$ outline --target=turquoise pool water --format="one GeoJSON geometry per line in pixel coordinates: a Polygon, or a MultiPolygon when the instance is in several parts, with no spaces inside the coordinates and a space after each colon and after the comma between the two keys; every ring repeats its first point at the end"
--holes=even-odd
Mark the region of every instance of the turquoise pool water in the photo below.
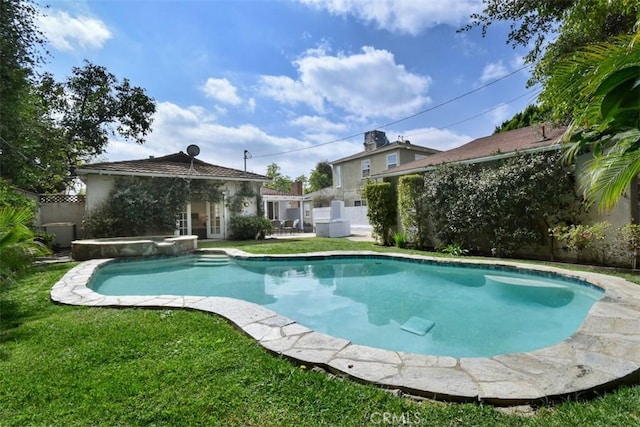
{"type": "Polygon", "coordinates": [[[488,357],[543,348],[567,339],[577,330],[591,307],[604,294],[601,290],[569,278],[497,268],[487,268],[419,262],[383,257],[344,257],[321,259],[219,259],[208,262],[208,258],[188,256],[180,258],[111,262],[99,269],[89,285],[93,290],[104,295],[178,295],[231,297],[259,304],[316,331],[347,339],[353,343],[397,351],[458,357],[488,357]]]}

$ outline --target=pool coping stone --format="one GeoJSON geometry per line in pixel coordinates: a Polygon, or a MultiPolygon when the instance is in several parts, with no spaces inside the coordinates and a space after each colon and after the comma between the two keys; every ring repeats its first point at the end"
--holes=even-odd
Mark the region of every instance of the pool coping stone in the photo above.
{"type": "MultiPolygon", "coordinates": [[[[331,251],[292,255],[269,255],[268,258],[307,258],[335,256],[373,256],[424,261],[522,269],[542,273],[550,273],[581,280],[604,290],[605,295],[592,306],[584,322],[572,336],[563,342],[534,351],[501,355],[490,358],[461,358],[405,353],[354,344],[347,340],[316,332],[260,305],[227,297],[176,296],[172,295],[138,296],[107,296],[96,293],[87,286],[96,271],[112,259],[96,259],[85,261],[69,270],[50,290],[51,300],[61,304],[106,307],[186,308],[217,314],[227,319],[269,351],[308,367],[318,366],[335,374],[418,396],[448,401],[479,402],[500,406],[542,403],[572,396],[594,394],[625,384],[640,383],[640,286],[614,276],[584,271],[565,270],[558,267],[510,261],[435,257],[366,251],[331,251]]],[[[214,253],[243,258],[264,258],[264,255],[250,254],[237,249],[200,249],[199,253],[214,253]]]]}

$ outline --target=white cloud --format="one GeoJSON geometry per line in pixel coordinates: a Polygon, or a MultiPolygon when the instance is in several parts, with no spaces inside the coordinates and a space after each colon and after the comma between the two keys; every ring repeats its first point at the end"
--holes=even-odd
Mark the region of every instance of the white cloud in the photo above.
{"type": "Polygon", "coordinates": [[[415,112],[430,101],[426,93],[431,80],[429,76],[423,76],[409,72],[404,66],[396,63],[393,54],[388,51],[365,46],[360,53],[349,55],[330,55],[322,48],[307,51],[303,56],[293,62],[298,71],[298,81],[286,76],[261,76],[261,93],[281,102],[291,104],[306,104],[321,114],[325,109],[325,102],[348,113],[357,117],[383,117],[398,118],[415,112]]]}
{"type": "Polygon", "coordinates": [[[108,39],[112,37],[111,33],[104,22],[98,19],[87,16],[78,16],[74,17],[63,11],[57,11],[38,18],[38,24],[40,29],[54,48],[63,51],[72,51],[79,48],[84,49],[100,49],[108,39]]]}
{"type": "Polygon", "coordinates": [[[209,163],[237,169],[243,169],[243,153],[246,148],[255,157],[248,161],[247,169],[256,173],[265,174],[267,165],[274,162],[281,166],[283,173],[293,176],[308,174],[315,166],[317,154],[310,153],[312,150],[278,156],[260,158],[260,155],[287,151],[308,147],[311,143],[294,138],[273,136],[252,125],[227,126],[216,121],[215,117],[210,111],[198,106],[183,107],[170,102],[159,102],[154,116],[153,131],[143,146],[119,141],[112,141],[108,149],[109,161],[146,158],[150,155],[162,156],[185,150],[188,145],[195,144],[202,150],[198,158],[209,163]]]}
{"type": "Polygon", "coordinates": [[[223,103],[234,105],[238,105],[242,102],[241,98],[237,95],[236,88],[225,78],[221,79],[213,78],[208,78],[204,85],[201,88],[204,93],[208,97],[223,103]]]}
{"type": "Polygon", "coordinates": [[[294,119],[289,122],[291,125],[304,128],[307,131],[341,132],[347,131],[347,126],[342,123],[334,123],[322,117],[318,116],[310,116],[306,115],[304,116],[300,116],[294,119]]]}
{"type": "Polygon", "coordinates": [[[255,111],[256,106],[256,102],[254,98],[249,98],[247,102],[247,109],[252,112],[255,111]]]}
{"type": "Polygon", "coordinates": [[[340,16],[351,15],[363,21],[372,23],[379,28],[394,32],[415,35],[419,34],[426,29],[433,27],[439,24],[447,24],[458,26],[469,20],[471,13],[482,11],[482,0],[476,0],[343,0],[299,0],[300,2],[316,8],[325,10],[332,14],[340,16]]]}
{"type": "MultiPolygon", "coordinates": [[[[315,116],[303,115],[289,121],[288,124],[296,128],[300,128],[305,140],[315,144],[323,144],[340,138],[350,129],[346,123],[336,123],[319,116],[315,116]]],[[[317,151],[322,151],[326,157],[328,153],[334,159],[335,154],[332,148],[321,150],[317,151]]]]}
{"type": "Polygon", "coordinates": [[[515,55],[510,62],[510,65],[512,69],[517,69],[525,65],[524,58],[522,55],[515,55]]]}
{"type": "MultiPolygon", "coordinates": [[[[253,125],[227,126],[216,121],[215,116],[208,110],[198,106],[183,107],[170,102],[158,102],[152,131],[144,145],[113,139],[107,149],[108,161],[129,160],[146,158],[152,155],[158,157],[186,150],[187,145],[196,144],[202,149],[198,158],[209,163],[242,170],[244,159],[244,150],[248,150],[253,156],[247,163],[247,170],[264,175],[269,164],[274,163],[279,165],[283,174],[294,178],[304,174],[308,176],[319,161],[331,161],[351,155],[362,150],[362,136],[312,148],[312,144],[324,143],[335,139],[335,134],[322,133],[328,129],[341,134],[347,125],[331,122],[320,117],[305,116],[292,120],[290,124],[300,127],[305,127],[309,134],[302,140],[297,138],[274,136],[253,125]]],[[[440,130],[432,128],[421,128],[404,131],[404,137],[415,144],[443,150],[458,146],[473,139],[465,135],[460,135],[448,130],[440,130]]],[[[400,132],[388,131],[389,138],[394,139],[400,132]]]]}
{"type": "Polygon", "coordinates": [[[513,115],[509,106],[505,104],[501,104],[496,108],[489,112],[487,114],[491,121],[494,126],[499,126],[505,121],[511,118],[513,115]]]}
{"type": "MultiPolygon", "coordinates": [[[[457,147],[471,141],[473,138],[463,134],[459,134],[447,129],[430,128],[422,128],[407,130],[403,135],[404,139],[408,140],[413,144],[432,148],[443,151],[457,147]]],[[[395,140],[395,134],[394,137],[389,139],[395,140]]]]}
{"type": "Polygon", "coordinates": [[[294,80],[287,76],[272,76],[264,75],[260,77],[261,86],[260,91],[262,95],[270,97],[280,102],[293,105],[304,104],[308,105],[318,112],[324,112],[324,104],[322,96],[310,88],[306,87],[302,82],[294,80]]]}
{"type": "Polygon", "coordinates": [[[509,73],[509,69],[503,64],[502,59],[497,62],[488,64],[483,69],[482,74],[480,78],[480,83],[483,84],[496,79],[504,76],[509,73]]]}

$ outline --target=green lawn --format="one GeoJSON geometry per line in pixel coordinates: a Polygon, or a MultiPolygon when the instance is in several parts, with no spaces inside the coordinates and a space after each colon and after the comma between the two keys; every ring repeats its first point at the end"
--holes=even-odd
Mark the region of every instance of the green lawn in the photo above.
{"type": "MultiPolygon", "coordinates": [[[[13,285],[0,284],[0,426],[51,425],[253,425],[257,426],[374,425],[402,425],[455,426],[461,425],[566,426],[627,426],[640,424],[640,386],[626,387],[587,402],[575,401],[539,408],[533,416],[507,415],[491,407],[471,404],[449,404],[427,401],[419,402],[396,396],[381,389],[311,371],[270,354],[220,317],[194,311],[71,307],[53,304],[49,300],[49,289],[73,264],[38,267],[13,285]]],[[[298,241],[225,243],[253,253],[288,253],[315,250],[350,249],[393,250],[340,239],[306,239],[298,241]]]]}

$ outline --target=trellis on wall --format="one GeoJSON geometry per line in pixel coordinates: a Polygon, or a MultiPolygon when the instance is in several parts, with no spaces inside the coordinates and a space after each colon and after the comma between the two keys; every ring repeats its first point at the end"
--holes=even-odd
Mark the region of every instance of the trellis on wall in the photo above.
{"type": "Polygon", "coordinates": [[[39,200],[40,203],[85,203],[86,199],[86,195],[63,195],[56,194],[52,195],[40,195],[39,200]]]}

